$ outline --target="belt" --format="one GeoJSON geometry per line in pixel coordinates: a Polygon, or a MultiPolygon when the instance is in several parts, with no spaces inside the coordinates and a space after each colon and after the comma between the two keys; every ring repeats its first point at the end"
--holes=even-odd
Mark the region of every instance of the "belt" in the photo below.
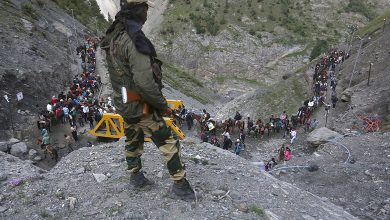
{"type": "Polygon", "coordinates": [[[143,112],[144,116],[148,115],[149,113],[149,107],[147,103],[143,102],[142,97],[137,93],[133,91],[127,91],[127,97],[128,101],[134,102],[138,102],[143,103],[143,112]]]}

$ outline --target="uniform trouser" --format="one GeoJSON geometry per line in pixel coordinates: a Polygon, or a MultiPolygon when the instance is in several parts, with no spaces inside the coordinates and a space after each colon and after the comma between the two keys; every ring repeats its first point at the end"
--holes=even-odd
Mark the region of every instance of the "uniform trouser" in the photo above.
{"type": "Polygon", "coordinates": [[[180,146],[179,141],[173,138],[171,130],[162,119],[158,120],[153,120],[153,116],[151,115],[146,117],[142,118],[140,122],[132,124],[125,123],[126,144],[125,147],[126,159],[128,167],[128,171],[131,173],[137,173],[142,169],[141,157],[144,152],[144,137],[150,137],[159,150],[163,153],[171,179],[176,181],[185,178],[185,169],[180,156],[180,146]]]}

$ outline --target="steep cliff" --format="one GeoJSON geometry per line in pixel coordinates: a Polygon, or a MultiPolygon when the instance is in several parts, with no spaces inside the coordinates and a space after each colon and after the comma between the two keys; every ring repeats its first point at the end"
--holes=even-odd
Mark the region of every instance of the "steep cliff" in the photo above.
{"type": "Polygon", "coordinates": [[[32,1],[7,0],[0,2],[0,36],[1,40],[0,63],[0,92],[1,96],[0,105],[0,139],[15,135],[19,138],[32,137],[38,110],[44,109],[51,96],[56,95],[68,86],[73,76],[81,70],[75,56],[76,47],[88,33],[85,28],[51,1],[46,0],[32,1]],[[23,100],[17,101],[16,96],[18,92],[23,92],[23,100]],[[9,96],[10,102],[6,101],[3,97],[5,95],[9,96]]]}

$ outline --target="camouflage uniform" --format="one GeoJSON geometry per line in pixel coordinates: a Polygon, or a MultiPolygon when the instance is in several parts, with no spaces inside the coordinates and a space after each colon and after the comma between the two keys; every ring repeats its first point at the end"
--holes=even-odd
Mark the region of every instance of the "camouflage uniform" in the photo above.
{"type": "Polygon", "coordinates": [[[132,173],[138,173],[142,167],[141,158],[143,151],[144,137],[150,137],[163,154],[172,180],[182,180],[185,176],[185,169],[180,157],[180,146],[179,141],[173,138],[171,130],[165,123],[161,116],[168,108],[167,102],[161,91],[162,87],[161,63],[157,59],[139,52],[130,38],[125,29],[123,24],[119,22],[112,31],[108,33],[102,43],[102,47],[106,52],[108,68],[110,74],[110,78],[114,92],[114,100],[115,106],[119,114],[121,114],[125,121],[126,144],[125,149],[128,171],[132,173]],[[121,88],[125,86],[127,90],[140,95],[141,101],[128,101],[125,105],[122,101],[121,88]],[[149,108],[149,114],[143,113],[145,102],[149,108]]]}

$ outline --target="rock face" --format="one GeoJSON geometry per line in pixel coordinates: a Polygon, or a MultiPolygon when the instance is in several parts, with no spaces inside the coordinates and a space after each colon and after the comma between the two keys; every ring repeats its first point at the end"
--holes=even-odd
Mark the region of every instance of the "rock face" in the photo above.
{"type": "Polygon", "coordinates": [[[389,201],[390,195],[390,170],[387,168],[390,160],[390,133],[381,133],[377,132],[358,136],[351,136],[338,139],[337,142],[341,143],[350,149],[352,157],[356,158],[356,163],[345,163],[348,156],[345,149],[334,143],[326,143],[316,152],[316,156],[308,155],[296,157],[287,164],[291,166],[306,164],[318,164],[319,170],[315,172],[309,172],[302,170],[296,172],[290,171],[285,174],[278,177],[280,180],[289,182],[299,186],[305,186],[305,189],[321,197],[326,197],[331,202],[346,208],[348,212],[361,219],[389,220],[390,205],[389,201]],[[334,187],[336,183],[338,187],[334,187]]]}
{"type": "Polygon", "coordinates": [[[307,138],[307,143],[308,141],[310,145],[314,147],[318,147],[320,145],[328,142],[332,139],[342,137],[340,134],[327,128],[323,127],[322,128],[316,129],[309,134],[307,138]]]}
{"type": "Polygon", "coordinates": [[[349,102],[351,101],[352,91],[353,90],[348,89],[344,91],[343,92],[341,95],[341,101],[344,102],[349,102]]]}
{"type": "Polygon", "coordinates": [[[14,134],[23,133],[19,136],[22,138],[30,137],[31,133],[31,126],[36,127],[36,113],[44,108],[52,95],[56,95],[68,86],[72,78],[72,73],[76,73],[78,65],[76,58],[75,49],[81,37],[85,35],[84,31],[86,28],[75,21],[52,1],[47,0],[33,1],[19,1],[12,0],[8,1],[1,1],[0,26],[1,51],[0,56],[0,91],[1,95],[0,108],[0,140],[4,140],[14,135],[4,131],[10,130],[14,127],[14,134]],[[22,92],[24,95],[23,100],[19,101],[15,100],[17,92],[22,92]],[[5,101],[2,94],[9,94],[10,102],[5,101]],[[30,18],[31,13],[37,14],[37,18],[30,18]],[[22,10],[27,4],[29,12],[22,10]],[[73,30],[77,28],[78,32],[78,36],[76,36],[73,30]],[[13,109],[15,105],[18,109],[13,109]]]}
{"type": "Polygon", "coordinates": [[[21,158],[22,158],[28,153],[28,149],[27,146],[25,142],[21,142],[17,143],[11,146],[11,148],[10,153],[15,156],[21,158]]]}
{"type": "Polygon", "coordinates": [[[40,216],[44,218],[67,219],[217,219],[348,219],[357,219],[337,206],[324,199],[304,191],[290,184],[282,182],[267,174],[258,172],[258,168],[242,158],[231,153],[207,144],[201,144],[194,142],[182,143],[182,156],[187,168],[187,177],[199,196],[197,202],[190,203],[168,197],[172,183],[165,167],[163,158],[158,150],[150,144],[146,144],[143,158],[144,166],[143,170],[149,178],[157,183],[152,187],[138,190],[129,185],[129,175],[126,170],[126,163],[123,159],[123,140],[118,143],[113,143],[77,150],[61,160],[51,171],[43,174],[38,169],[34,169],[28,164],[12,156],[0,152],[0,171],[5,173],[14,185],[6,184],[1,190],[7,193],[7,198],[21,197],[24,199],[3,199],[1,206],[5,209],[0,215],[0,219],[25,219],[29,216],[40,216]],[[95,178],[98,173],[109,177],[99,183],[95,178]],[[201,157],[202,162],[193,159],[197,154],[201,157]],[[161,178],[155,176],[160,172],[166,174],[161,178]],[[86,172],[77,172],[84,166],[86,172]],[[29,184],[19,184],[25,181],[29,184]]]}
{"type": "Polygon", "coordinates": [[[0,142],[0,151],[4,152],[8,152],[9,148],[9,146],[8,142],[0,142]]]}

